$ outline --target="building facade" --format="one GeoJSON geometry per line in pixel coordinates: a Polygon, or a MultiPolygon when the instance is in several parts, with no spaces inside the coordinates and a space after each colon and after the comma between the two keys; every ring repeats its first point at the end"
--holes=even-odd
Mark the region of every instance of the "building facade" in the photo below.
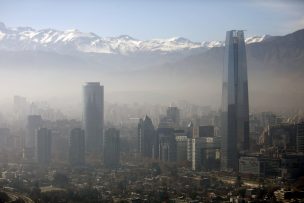
{"type": "Polygon", "coordinates": [[[196,137],[198,138],[194,138],[191,140],[192,144],[192,148],[191,146],[192,152],[191,160],[192,166],[192,170],[216,170],[219,168],[220,160],[219,150],[221,145],[220,142],[221,141],[219,137],[196,137]]]}
{"type": "Polygon", "coordinates": [[[221,167],[223,171],[231,170],[238,171],[238,159],[240,153],[249,149],[249,113],[248,90],[247,67],[246,52],[244,38],[244,32],[233,30],[231,31],[227,31],[225,45],[224,65],[223,76],[222,96],[221,117],[221,135],[222,139],[221,156],[221,167]]]}
{"type": "Polygon", "coordinates": [[[83,166],[85,163],[85,135],[84,130],[83,130],[80,128],[75,128],[71,130],[71,131],[69,143],[69,161],[72,166],[83,166]]]}
{"type": "Polygon", "coordinates": [[[37,132],[36,152],[36,159],[38,163],[44,165],[48,165],[51,161],[51,155],[52,135],[51,130],[50,130],[46,128],[40,128],[37,132]]]}
{"type": "Polygon", "coordinates": [[[174,129],[169,127],[162,126],[157,129],[157,136],[159,140],[159,160],[166,162],[175,162],[177,159],[177,143],[175,138],[174,129]]]}
{"type": "Polygon", "coordinates": [[[143,157],[150,158],[154,158],[158,157],[158,149],[157,144],[158,146],[158,141],[156,138],[156,133],[151,119],[147,116],[145,116],[144,119],[140,119],[139,121],[138,128],[138,150],[139,154],[143,157]]]}
{"type": "Polygon", "coordinates": [[[109,128],[111,129],[107,129],[105,133],[104,146],[104,165],[108,168],[115,168],[119,167],[120,161],[120,131],[114,128],[109,128]]]}
{"type": "Polygon", "coordinates": [[[167,118],[172,120],[173,124],[174,122],[175,127],[178,127],[180,123],[180,110],[176,107],[168,107],[167,110],[166,115],[167,113],[167,118]]]}
{"type": "Polygon", "coordinates": [[[214,137],[214,126],[210,125],[206,125],[208,126],[199,126],[198,129],[198,136],[201,137],[214,137]]]}
{"type": "Polygon", "coordinates": [[[40,115],[29,115],[27,118],[27,130],[24,141],[23,154],[23,156],[24,160],[29,161],[33,161],[35,158],[35,150],[37,134],[37,130],[42,127],[42,119],[40,115]]]}
{"type": "Polygon", "coordinates": [[[102,152],[104,127],[104,87],[98,82],[89,82],[84,85],[83,90],[84,104],[83,121],[86,139],[86,150],[89,152],[98,152],[96,153],[102,152]]]}
{"type": "Polygon", "coordinates": [[[177,135],[175,136],[177,148],[176,152],[177,150],[177,162],[184,162],[188,160],[188,156],[187,158],[188,152],[187,153],[188,147],[188,140],[189,138],[187,136],[183,135],[177,135]]]}

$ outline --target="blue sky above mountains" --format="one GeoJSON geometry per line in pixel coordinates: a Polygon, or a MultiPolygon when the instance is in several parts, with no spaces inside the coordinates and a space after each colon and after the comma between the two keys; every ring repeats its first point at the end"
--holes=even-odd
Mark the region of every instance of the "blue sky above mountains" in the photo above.
{"type": "Polygon", "coordinates": [[[229,1],[174,0],[112,0],[105,1],[93,0],[89,1],[81,0],[66,0],[62,1],[58,0],[28,0],[24,1],[14,0],[0,0],[0,20],[10,27],[25,26],[30,26],[37,29],[52,28],[63,30],[67,29],[76,28],[85,32],[93,32],[101,36],[117,36],[122,34],[126,34],[138,39],[167,38],[175,36],[180,36],[188,38],[194,41],[223,40],[226,30],[235,29],[242,29],[247,30],[246,36],[270,34],[271,35],[283,35],[304,28],[304,1],[286,1],[274,0],[264,1],[260,0],[244,1],[239,1],[235,0],[229,1]]]}

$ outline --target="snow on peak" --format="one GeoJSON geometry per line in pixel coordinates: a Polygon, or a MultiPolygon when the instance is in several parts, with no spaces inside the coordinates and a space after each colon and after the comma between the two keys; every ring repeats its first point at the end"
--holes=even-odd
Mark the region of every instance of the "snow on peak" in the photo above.
{"type": "Polygon", "coordinates": [[[245,41],[246,44],[257,43],[264,41],[264,40],[270,38],[268,37],[272,37],[269,35],[265,35],[261,36],[255,36],[246,38],[245,41]]]}
{"type": "MultiPolygon", "coordinates": [[[[70,29],[63,31],[52,29],[48,29],[36,30],[30,27],[7,28],[4,23],[0,23],[0,50],[9,50],[13,51],[28,50],[34,50],[53,51],[61,53],[82,52],[102,53],[121,54],[125,55],[142,52],[162,52],[166,53],[183,51],[195,49],[209,49],[215,47],[220,47],[224,46],[224,42],[220,41],[198,42],[194,42],[188,39],[181,37],[174,37],[167,39],[163,39],[141,40],[135,39],[128,35],[121,35],[117,37],[108,37],[104,38],[90,32],[91,33],[82,32],[76,29],[70,29]]],[[[256,43],[261,42],[270,36],[265,35],[261,37],[258,36],[250,37],[245,40],[247,44],[256,43]]]]}
{"type": "Polygon", "coordinates": [[[205,41],[200,44],[204,47],[211,48],[216,47],[220,47],[224,46],[224,42],[222,41],[205,41]]]}

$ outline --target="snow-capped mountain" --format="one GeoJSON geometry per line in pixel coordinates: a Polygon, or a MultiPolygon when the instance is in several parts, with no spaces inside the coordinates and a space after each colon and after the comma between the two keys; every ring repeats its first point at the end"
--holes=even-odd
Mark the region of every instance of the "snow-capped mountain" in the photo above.
{"type": "MultiPolygon", "coordinates": [[[[215,47],[222,47],[225,43],[221,41],[199,42],[193,42],[187,39],[181,37],[177,37],[166,39],[138,40],[127,35],[123,35],[116,37],[101,37],[93,33],[88,33],[82,32],[76,29],[61,31],[53,29],[48,29],[36,30],[30,27],[7,28],[3,23],[0,23],[0,50],[15,51],[21,51],[25,50],[36,51],[53,51],[59,53],[70,53],[77,52],[94,53],[117,54],[128,55],[128,54],[144,52],[160,52],[167,53],[191,50],[196,49],[201,49],[206,50],[215,47]]],[[[247,44],[260,42],[269,37],[268,35],[260,37],[256,36],[245,39],[247,44]]]]}

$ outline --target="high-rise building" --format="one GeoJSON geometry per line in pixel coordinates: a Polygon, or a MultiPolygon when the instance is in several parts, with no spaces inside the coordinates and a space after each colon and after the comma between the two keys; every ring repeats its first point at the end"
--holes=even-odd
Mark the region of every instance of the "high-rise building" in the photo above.
{"type": "Polygon", "coordinates": [[[34,159],[35,154],[35,150],[37,134],[37,130],[42,127],[42,119],[40,115],[29,115],[27,121],[27,132],[25,136],[24,143],[23,154],[23,158],[28,161],[33,161],[34,159]]]}
{"type": "Polygon", "coordinates": [[[167,110],[167,118],[170,119],[171,119],[175,126],[178,126],[180,122],[180,112],[178,108],[176,107],[168,107],[167,110]]]}
{"type": "Polygon", "coordinates": [[[261,133],[259,141],[259,144],[263,146],[264,149],[270,148],[274,149],[278,152],[295,152],[297,147],[297,125],[293,124],[289,124],[285,123],[286,124],[275,125],[269,126],[261,133]]]}
{"type": "Polygon", "coordinates": [[[231,30],[233,31],[227,31],[226,36],[225,46],[223,78],[222,95],[221,118],[222,125],[221,126],[222,145],[221,150],[221,166],[222,170],[231,170],[238,171],[238,159],[240,153],[249,149],[249,113],[248,90],[247,67],[246,52],[244,38],[244,31],[231,30]]]}
{"type": "Polygon", "coordinates": [[[114,128],[109,128],[111,129],[107,129],[105,133],[104,146],[104,165],[109,168],[116,168],[119,166],[120,160],[120,131],[114,128]]]}
{"type": "Polygon", "coordinates": [[[157,136],[159,145],[158,150],[159,148],[159,160],[167,162],[175,162],[177,158],[177,145],[175,137],[175,131],[173,127],[172,128],[172,123],[167,120],[168,119],[164,119],[160,121],[157,131],[157,136]]]}
{"type": "Polygon", "coordinates": [[[186,133],[186,135],[188,138],[192,138],[193,136],[193,130],[194,126],[192,121],[191,120],[187,126],[186,133]]]}
{"type": "Polygon", "coordinates": [[[69,161],[72,166],[83,166],[85,163],[85,137],[84,130],[83,130],[80,128],[73,128],[70,135],[69,146],[69,161]]]}
{"type": "Polygon", "coordinates": [[[188,147],[187,149],[188,145],[188,139],[190,139],[186,136],[181,134],[176,134],[175,138],[176,140],[177,149],[176,150],[177,153],[176,158],[177,162],[183,162],[188,160],[187,157],[188,154],[187,153],[188,147]]]}
{"type": "Polygon", "coordinates": [[[219,156],[220,143],[221,141],[219,137],[198,137],[192,139],[192,161],[191,159],[192,165],[192,169],[195,170],[218,170],[219,168],[220,161],[219,156]]]}
{"type": "Polygon", "coordinates": [[[155,158],[157,152],[157,148],[156,145],[158,145],[156,138],[156,135],[154,127],[151,119],[147,116],[146,115],[144,119],[140,119],[138,126],[138,150],[139,154],[143,157],[151,158],[155,158]]]}
{"type": "Polygon", "coordinates": [[[46,128],[40,128],[37,132],[36,152],[36,159],[39,164],[41,164],[46,165],[50,163],[51,159],[51,153],[52,135],[51,130],[50,130],[46,128]]]}
{"type": "Polygon", "coordinates": [[[304,153],[304,122],[302,122],[297,124],[296,125],[296,144],[297,152],[302,153],[304,153]]]}
{"type": "Polygon", "coordinates": [[[102,152],[103,139],[104,123],[104,87],[98,82],[89,82],[84,85],[83,89],[84,99],[84,111],[83,115],[84,127],[86,139],[86,150],[89,152],[95,152],[97,153],[102,152]]]}
{"type": "Polygon", "coordinates": [[[27,134],[25,140],[25,147],[32,148],[36,147],[35,146],[35,143],[36,131],[40,128],[42,127],[42,119],[40,115],[30,115],[28,116],[27,129],[27,134]]]}
{"type": "Polygon", "coordinates": [[[214,126],[210,125],[206,125],[208,126],[199,126],[198,131],[198,136],[201,137],[214,137],[214,126]]]}

